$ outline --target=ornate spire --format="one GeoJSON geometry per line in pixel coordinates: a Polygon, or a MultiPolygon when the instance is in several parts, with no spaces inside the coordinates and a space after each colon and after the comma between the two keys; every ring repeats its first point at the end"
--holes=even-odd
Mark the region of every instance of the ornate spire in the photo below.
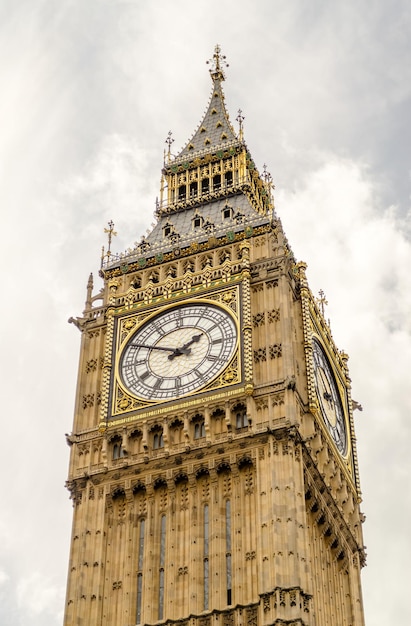
{"type": "Polygon", "coordinates": [[[225,60],[225,56],[221,54],[221,50],[219,45],[217,45],[212,59],[206,62],[213,64],[210,73],[213,80],[213,85],[211,97],[206,111],[202,121],[189,142],[177,156],[173,159],[171,154],[168,163],[166,158],[166,165],[174,163],[180,159],[187,160],[192,158],[200,153],[208,152],[210,153],[218,149],[227,149],[227,147],[236,144],[239,140],[232,126],[227,112],[225,106],[221,82],[224,80],[223,65],[228,66],[225,60]]]}
{"type": "Polygon", "coordinates": [[[213,64],[213,67],[209,70],[213,81],[219,80],[221,81],[225,80],[224,73],[222,69],[222,65],[225,65],[225,67],[229,67],[229,65],[226,61],[226,56],[221,54],[221,49],[218,43],[215,47],[214,53],[212,58],[205,63],[209,64],[213,64]]]}

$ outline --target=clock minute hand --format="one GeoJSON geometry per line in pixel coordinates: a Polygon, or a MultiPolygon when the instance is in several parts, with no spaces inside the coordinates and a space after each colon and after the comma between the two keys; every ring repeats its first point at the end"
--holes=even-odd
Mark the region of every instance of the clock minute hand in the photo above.
{"type": "Polygon", "coordinates": [[[146,348],[152,350],[159,350],[166,351],[174,353],[175,352],[175,348],[171,348],[159,346],[152,346],[144,344],[137,343],[133,343],[130,347],[135,347],[146,348]]]}

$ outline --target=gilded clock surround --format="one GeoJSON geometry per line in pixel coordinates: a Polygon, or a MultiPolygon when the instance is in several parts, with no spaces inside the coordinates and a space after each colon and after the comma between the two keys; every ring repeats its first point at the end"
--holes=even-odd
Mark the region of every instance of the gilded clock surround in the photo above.
{"type": "Polygon", "coordinates": [[[244,141],[243,114],[238,114],[239,133],[234,131],[224,105],[222,54],[217,46],[211,65],[212,91],[209,106],[197,130],[177,157],[171,154],[172,137],[168,136],[155,227],[132,248],[121,254],[111,253],[114,224],[108,228],[109,245],[101,263],[102,290],[93,296],[93,279],[88,280],[85,311],[71,321],[81,332],[82,340],[73,431],[66,439],[71,448],[68,486],[73,502],[73,528],[64,623],[161,626],[328,626],[334,624],[364,626],[359,569],[365,564],[362,530],[361,496],[347,355],[337,349],[323,311],[309,289],[304,263],[297,264],[274,208],[272,179],[265,168],[260,175],[244,141]],[[234,319],[240,340],[234,355],[214,380],[193,394],[163,402],[141,401],[123,387],[119,371],[122,349],[143,324],[160,312],[197,301],[223,307],[234,319]],[[343,403],[348,442],[345,455],[340,454],[320,412],[312,348],[314,338],[323,346],[343,403]]]}
{"type": "MultiPolygon", "coordinates": [[[[117,318],[116,342],[114,349],[116,359],[112,383],[113,393],[109,414],[105,413],[105,407],[102,408],[102,422],[125,415],[131,411],[143,410],[159,402],[157,401],[140,400],[128,392],[121,380],[119,365],[124,347],[139,327],[153,317],[162,312],[173,310],[179,301],[178,300],[159,309],[157,307],[147,309],[139,314],[129,314],[117,318]]],[[[241,334],[240,309],[241,305],[240,288],[236,286],[207,294],[207,299],[185,299],[184,303],[218,304],[221,310],[225,310],[235,321],[239,338],[241,334]]],[[[229,388],[242,382],[242,362],[240,344],[237,343],[234,355],[219,374],[198,392],[203,393],[209,392],[215,389],[229,388]]],[[[165,400],[169,402],[178,401],[177,399],[165,400]]]]}

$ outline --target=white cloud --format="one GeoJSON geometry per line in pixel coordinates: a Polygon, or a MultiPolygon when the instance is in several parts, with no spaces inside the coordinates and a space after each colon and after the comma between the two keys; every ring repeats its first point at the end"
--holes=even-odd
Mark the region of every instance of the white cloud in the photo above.
{"type": "Polygon", "coordinates": [[[38,616],[51,614],[57,618],[62,618],[62,608],[64,600],[64,593],[61,587],[55,584],[49,579],[38,572],[34,571],[28,576],[22,579],[18,582],[16,592],[19,609],[24,616],[29,620],[38,616]]]}

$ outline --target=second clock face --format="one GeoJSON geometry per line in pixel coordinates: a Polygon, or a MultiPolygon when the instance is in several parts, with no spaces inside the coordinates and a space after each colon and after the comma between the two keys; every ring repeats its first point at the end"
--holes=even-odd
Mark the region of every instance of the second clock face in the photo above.
{"type": "Polygon", "coordinates": [[[317,395],[322,415],[326,426],[339,451],[343,455],[346,453],[347,445],[347,438],[344,411],[339,390],[335,379],[334,374],[323,348],[318,341],[314,339],[313,344],[314,369],[315,373],[317,391],[317,395]]]}
{"type": "Polygon", "coordinates": [[[160,313],[141,326],[128,342],[120,359],[120,373],[125,387],[134,395],[143,399],[158,401],[163,401],[183,396],[199,390],[211,381],[227,366],[235,351],[238,339],[235,321],[229,313],[218,306],[204,303],[193,303],[172,308],[160,313]]]}

